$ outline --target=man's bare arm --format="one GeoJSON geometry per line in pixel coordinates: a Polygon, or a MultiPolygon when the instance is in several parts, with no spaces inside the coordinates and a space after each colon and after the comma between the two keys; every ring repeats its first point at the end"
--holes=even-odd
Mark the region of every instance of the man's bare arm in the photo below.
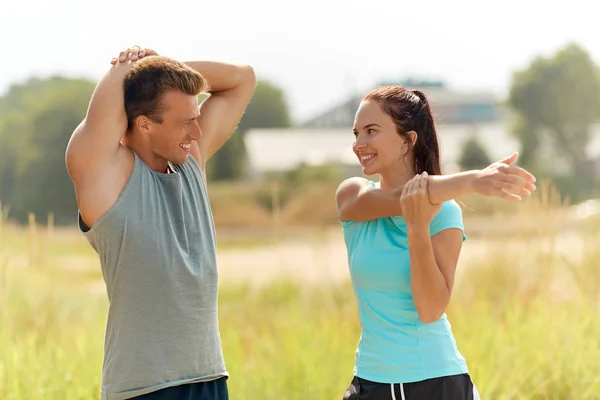
{"type": "Polygon", "coordinates": [[[192,149],[192,153],[203,166],[211,156],[218,151],[234,132],[255,90],[256,78],[252,67],[245,65],[237,65],[212,61],[191,61],[185,63],[202,74],[208,82],[210,97],[204,101],[200,107],[198,121],[203,136],[196,149],[192,149]]]}
{"type": "Polygon", "coordinates": [[[78,180],[87,170],[95,170],[110,161],[111,157],[115,157],[120,146],[120,141],[127,129],[127,120],[124,105],[124,90],[123,85],[124,79],[133,62],[138,59],[137,50],[124,49],[119,56],[124,62],[116,62],[101,79],[97,85],[91,98],[85,118],[74,131],[67,146],[66,153],[66,167],[73,180],[78,180]],[[126,61],[128,56],[132,61],[126,61]]]}

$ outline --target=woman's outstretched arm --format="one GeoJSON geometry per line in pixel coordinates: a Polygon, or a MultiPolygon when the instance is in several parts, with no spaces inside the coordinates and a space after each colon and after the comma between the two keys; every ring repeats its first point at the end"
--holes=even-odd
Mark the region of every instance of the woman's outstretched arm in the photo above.
{"type": "MultiPolygon", "coordinates": [[[[428,176],[429,199],[432,204],[440,204],[448,200],[475,193],[487,196],[494,196],[517,201],[535,191],[535,177],[524,169],[513,165],[518,157],[518,152],[509,157],[496,162],[481,170],[473,170],[447,175],[428,176]]],[[[385,189],[374,187],[365,178],[354,177],[345,180],[340,185],[336,193],[336,201],[340,219],[344,221],[364,221],[386,217],[403,215],[400,200],[402,188],[385,189]]]]}

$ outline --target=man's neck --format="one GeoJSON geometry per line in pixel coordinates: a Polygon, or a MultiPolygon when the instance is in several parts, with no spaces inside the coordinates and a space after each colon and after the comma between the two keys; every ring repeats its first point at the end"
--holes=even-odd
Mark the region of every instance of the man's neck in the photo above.
{"type": "Polygon", "coordinates": [[[175,172],[170,166],[167,160],[155,156],[155,154],[143,143],[138,142],[133,135],[129,135],[124,137],[122,141],[123,145],[138,155],[144,162],[148,167],[156,172],[166,174],[170,174],[175,172]]]}

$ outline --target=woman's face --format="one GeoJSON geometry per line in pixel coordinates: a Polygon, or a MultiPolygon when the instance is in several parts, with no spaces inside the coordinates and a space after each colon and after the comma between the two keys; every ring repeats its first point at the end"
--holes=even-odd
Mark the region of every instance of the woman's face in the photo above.
{"type": "Polygon", "coordinates": [[[408,153],[410,142],[416,140],[416,134],[411,131],[406,138],[398,134],[396,125],[391,117],[385,113],[379,103],[372,101],[363,101],[357,111],[353,128],[355,139],[353,150],[357,156],[363,168],[363,174],[368,176],[378,174],[383,175],[396,172],[403,175],[407,172],[407,168],[412,166],[412,158],[408,153]]]}

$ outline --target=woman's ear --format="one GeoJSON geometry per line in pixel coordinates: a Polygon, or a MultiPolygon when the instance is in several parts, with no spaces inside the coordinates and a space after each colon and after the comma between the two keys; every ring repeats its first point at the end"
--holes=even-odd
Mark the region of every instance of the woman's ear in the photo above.
{"type": "Polygon", "coordinates": [[[412,147],[416,144],[417,138],[417,134],[415,131],[411,130],[406,133],[407,134],[408,142],[411,146],[412,147]]]}

